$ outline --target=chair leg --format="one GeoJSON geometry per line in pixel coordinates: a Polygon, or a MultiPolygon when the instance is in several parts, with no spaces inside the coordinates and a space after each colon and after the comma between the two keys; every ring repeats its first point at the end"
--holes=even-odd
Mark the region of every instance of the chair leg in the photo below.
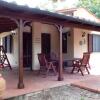
{"type": "Polygon", "coordinates": [[[79,70],[78,68],[78,73],[80,71],[83,77],[84,75],[82,70],[80,65],[79,67],[78,65],[79,70]]]}
{"type": "Polygon", "coordinates": [[[83,77],[84,75],[81,69],[80,70],[80,71],[82,75],[83,77]]]}
{"type": "Polygon", "coordinates": [[[75,66],[73,66],[73,68],[71,72],[72,74],[74,72],[75,68],[75,66]]]}
{"type": "Polygon", "coordinates": [[[55,68],[57,67],[55,65],[54,67],[52,63],[52,68],[54,72],[55,75],[57,75],[57,72],[55,68]]]}
{"type": "Polygon", "coordinates": [[[49,64],[47,68],[46,75],[47,76],[51,67],[51,64],[49,64]]]}
{"type": "Polygon", "coordinates": [[[88,64],[89,69],[91,69],[90,64],[88,64]]]}
{"type": "Polygon", "coordinates": [[[87,67],[86,68],[86,69],[88,73],[89,75],[90,73],[87,67]]]}
{"type": "Polygon", "coordinates": [[[79,68],[77,72],[81,71],[80,70],[79,68]]]}

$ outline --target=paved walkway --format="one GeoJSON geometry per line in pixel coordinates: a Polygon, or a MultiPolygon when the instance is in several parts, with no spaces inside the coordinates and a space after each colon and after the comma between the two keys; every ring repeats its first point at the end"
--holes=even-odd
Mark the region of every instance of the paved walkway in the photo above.
{"type": "Polygon", "coordinates": [[[100,76],[93,78],[80,81],[72,83],[71,84],[71,85],[79,87],[93,92],[100,93],[100,76]]]}

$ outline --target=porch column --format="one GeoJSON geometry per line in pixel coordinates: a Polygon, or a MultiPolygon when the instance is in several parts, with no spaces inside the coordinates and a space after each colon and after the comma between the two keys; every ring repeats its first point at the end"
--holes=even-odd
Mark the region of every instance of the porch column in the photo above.
{"type": "Polygon", "coordinates": [[[59,64],[59,68],[58,72],[59,70],[58,77],[58,81],[62,81],[63,79],[63,67],[62,63],[63,65],[62,54],[62,34],[63,26],[59,25],[58,28],[60,35],[60,55],[59,64]]]}
{"type": "Polygon", "coordinates": [[[23,70],[23,20],[21,18],[19,21],[19,26],[18,39],[18,51],[19,49],[18,53],[19,55],[18,54],[19,57],[18,61],[19,63],[19,67],[18,65],[19,69],[19,75],[18,88],[20,89],[24,88],[23,77],[23,73],[24,75],[23,70]]]}

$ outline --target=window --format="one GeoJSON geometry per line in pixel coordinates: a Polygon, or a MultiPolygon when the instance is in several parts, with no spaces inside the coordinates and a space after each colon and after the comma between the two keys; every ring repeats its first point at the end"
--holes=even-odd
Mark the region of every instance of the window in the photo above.
{"type": "Polygon", "coordinates": [[[62,34],[62,51],[63,53],[67,53],[67,33],[68,32],[62,34]]]}
{"type": "Polygon", "coordinates": [[[13,38],[12,35],[9,35],[3,38],[3,45],[6,53],[12,53],[13,38]]]}
{"type": "Polygon", "coordinates": [[[94,33],[93,38],[93,52],[100,52],[100,35],[95,35],[94,33]]]}

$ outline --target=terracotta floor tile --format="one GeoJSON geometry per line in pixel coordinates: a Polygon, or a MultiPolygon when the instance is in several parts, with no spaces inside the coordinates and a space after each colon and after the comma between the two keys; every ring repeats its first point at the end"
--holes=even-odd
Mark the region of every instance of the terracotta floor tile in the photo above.
{"type": "Polygon", "coordinates": [[[59,86],[67,84],[71,84],[82,87],[83,89],[83,87],[92,89],[100,91],[100,76],[87,75],[83,76],[81,74],[75,73],[77,74],[73,74],[69,73],[71,72],[69,69],[64,71],[64,81],[57,81],[58,76],[48,76],[45,78],[43,78],[43,75],[37,75],[33,73],[34,72],[28,70],[24,71],[24,80],[25,88],[23,89],[17,89],[18,77],[18,71],[16,68],[14,71],[14,68],[11,72],[9,69],[5,69],[1,71],[2,74],[6,81],[7,85],[6,91],[4,93],[3,98],[8,98],[16,96],[23,94],[24,94],[37,91],[45,89],[59,86]]]}

